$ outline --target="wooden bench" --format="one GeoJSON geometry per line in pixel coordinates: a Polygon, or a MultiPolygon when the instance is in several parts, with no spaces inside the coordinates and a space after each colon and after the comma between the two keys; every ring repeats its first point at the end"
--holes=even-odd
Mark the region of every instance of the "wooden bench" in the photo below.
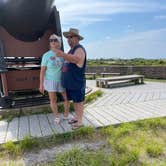
{"type": "Polygon", "coordinates": [[[96,79],[96,73],[85,73],[85,75],[88,75],[93,77],[93,79],[96,79]]]}
{"type": "Polygon", "coordinates": [[[97,78],[96,81],[96,85],[97,87],[108,88],[109,86],[109,84],[114,83],[115,85],[115,83],[119,84],[117,83],[130,82],[134,82],[136,84],[142,83],[143,85],[144,81],[144,76],[142,75],[125,75],[123,76],[118,76],[103,78],[97,78]]]}
{"type": "Polygon", "coordinates": [[[101,77],[110,76],[116,76],[121,74],[119,73],[100,73],[101,77]]]}

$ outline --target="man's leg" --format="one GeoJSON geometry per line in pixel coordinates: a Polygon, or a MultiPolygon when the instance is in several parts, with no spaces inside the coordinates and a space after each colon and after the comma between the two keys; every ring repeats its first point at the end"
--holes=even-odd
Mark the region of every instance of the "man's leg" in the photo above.
{"type": "Polygon", "coordinates": [[[74,119],[78,120],[78,116],[77,107],[77,103],[73,103],[74,105],[74,110],[75,114],[74,119]]]}
{"type": "Polygon", "coordinates": [[[83,103],[84,102],[80,102],[78,103],[74,103],[75,108],[75,112],[77,117],[78,122],[77,123],[78,125],[82,125],[83,113],[84,108],[83,103]]]}

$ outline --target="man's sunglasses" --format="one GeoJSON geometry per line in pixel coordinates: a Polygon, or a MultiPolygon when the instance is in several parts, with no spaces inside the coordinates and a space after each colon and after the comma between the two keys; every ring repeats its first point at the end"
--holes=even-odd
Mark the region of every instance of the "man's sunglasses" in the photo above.
{"type": "Polygon", "coordinates": [[[58,40],[56,39],[49,39],[49,42],[58,42],[58,40]]]}
{"type": "Polygon", "coordinates": [[[71,36],[67,36],[68,39],[70,39],[74,37],[78,37],[75,35],[71,36]]]}

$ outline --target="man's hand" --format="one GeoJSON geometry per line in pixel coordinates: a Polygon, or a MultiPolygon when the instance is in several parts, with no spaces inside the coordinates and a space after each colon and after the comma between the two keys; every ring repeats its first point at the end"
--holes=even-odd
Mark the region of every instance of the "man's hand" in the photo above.
{"type": "Polygon", "coordinates": [[[54,49],[52,50],[56,53],[57,57],[64,57],[64,52],[58,49],[54,49]]]}

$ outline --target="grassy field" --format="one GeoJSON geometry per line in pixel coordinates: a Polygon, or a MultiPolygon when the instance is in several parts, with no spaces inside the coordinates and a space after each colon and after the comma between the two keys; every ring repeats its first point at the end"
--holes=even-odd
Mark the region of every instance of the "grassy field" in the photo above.
{"type": "Polygon", "coordinates": [[[146,59],[140,58],[136,58],[134,59],[92,59],[87,61],[88,66],[102,66],[117,65],[125,66],[129,65],[138,66],[166,66],[166,59],[146,59]]]}
{"type": "Polygon", "coordinates": [[[73,150],[58,155],[53,164],[50,164],[50,166],[56,165],[57,166],[67,166],[71,165],[76,166],[130,166],[141,166],[139,165],[146,166],[165,166],[166,164],[166,123],[166,118],[159,118],[157,119],[153,119],[135,122],[133,123],[126,123],[119,126],[111,126],[100,130],[100,134],[107,140],[111,150],[106,153],[107,150],[103,148],[97,151],[84,151],[77,149],[71,149],[73,150]]]}
{"type": "MultiPolygon", "coordinates": [[[[21,157],[25,151],[34,151],[34,148],[37,154],[37,149],[42,149],[47,148],[60,143],[73,141],[74,140],[78,141],[86,139],[93,140],[106,140],[107,145],[98,150],[90,151],[85,151],[76,147],[66,152],[60,153],[56,156],[54,161],[44,165],[51,166],[165,166],[166,164],[166,117],[162,118],[158,118],[146,120],[139,121],[130,123],[126,123],[116,126],[111,126],[104,128],[96,130],[90,127],[82,128],[78,130],[73,133],[67,133],[60,136],[55,136],[48,140],[32,140],[28,138],[17,144],[14,144],[10,142],[5,144],[2,148],[0,154],[2,159],[7,156],[14,156],[14,158],[21,157]]],[[[16,162],[14,165],[18,165],[16,162]]]]}
{"type": "Polygon", "coordinates": [[[151,79],[145,78],[145,81],[152,82],[162,82],[166,83],[166,79],[151,79]]]}

